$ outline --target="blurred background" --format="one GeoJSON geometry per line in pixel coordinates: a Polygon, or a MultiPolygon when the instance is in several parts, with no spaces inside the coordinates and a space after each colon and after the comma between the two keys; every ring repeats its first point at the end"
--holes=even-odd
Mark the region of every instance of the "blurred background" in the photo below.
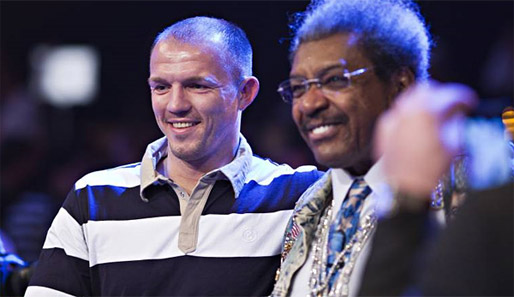
{"type": "MultiPolygon", "coordinates": [[[[36,260],[50,223],[74,182],[87,172],[140,161],[147,144],[161,136],[151,110],[149,89],[147,85],[149,52],[154,37],[165,27],[183,18],[198,15],[206,15],[224,18],[237,24],[246,31],[254,50],[254,73],[261,81],[261,90],[255,102],[244,112],[242,129],[256,154],[296,166],[315,163],[310,152],[298,135],[290,115],[290,107],[281,101],[276,91],[277,84],[288,77],[289,67],[287,52],[289,41],[288,18],[295,12],[305,9],[307,1],[238,1],[138,2],[126,1],[104,2],[95,1],[83,2],[27,2],[1,1],[0,142],[0,184],[1,227],[6,248],[30,262],[36,260]]],[[[431,73],[434,79],[469,84],[478,91],[482,100],[475,116],[499,117],[504,107],[513,104],[513,25],[514,1],[420,1],[419,5],[437,44],[433,51],[431,73]]]]}

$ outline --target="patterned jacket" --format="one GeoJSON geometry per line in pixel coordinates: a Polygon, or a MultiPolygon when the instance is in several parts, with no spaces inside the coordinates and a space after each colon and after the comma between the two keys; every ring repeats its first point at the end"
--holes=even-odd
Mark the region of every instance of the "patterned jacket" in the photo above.
{"type": "Polygon", "coordinates": [[[319,221],[326,206],[331,202],[332,196],[332,187],[331,170],[329,170],[302,195],[298,201],[293,212],[292,217],[287,226],[285,233],[285,238],[282,250],[282,260],[281,267],[277,272],[275,285],[272,296],[287,296],[291,283],[292,278],[296,271],[303,266],[309,253],[310,244],[314,238],[319,221]]]}
{"type": "MultiPolygon", "coordinates": [[[[307,189],[302,195],[296,204],[291,218],[286,228],[281,257],[281,266],[276,275],[276,282],[273,291],[272,296],[287,296],[291,288],[291,282],[295,274],[304,264],[309,254],[309,250],[314,239],[321,218],[325,210],[332,200],[332,180],[331,175],[332,170],[329,170],[316,182],[307,189]]],[[[464,194],[467,185],[462,185],[460,188],[455,186],[456,178],[463,174],[463,170],[457,170],[457,167],[451,170],[453,174],[447,174],[441,180],[440,184],[433,193],[432,203],[430,208],[435,211],[440,210],[446,205],[450,205],[453,197],[456,193],[460,193],[464,194]]],[[[462,166],[461,160],[452,164],[462,166]]]]}

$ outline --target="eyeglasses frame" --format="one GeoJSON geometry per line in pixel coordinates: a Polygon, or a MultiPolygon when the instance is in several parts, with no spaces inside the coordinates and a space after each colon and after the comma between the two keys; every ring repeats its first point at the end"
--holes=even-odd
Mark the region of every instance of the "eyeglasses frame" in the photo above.
{"type": "MultiPolygon", "coordinates": [[[[282,85],[291,80],[292,79],[288,79],[280,83],[277,91],[280,95],[283,101],[288,104],[292,104],[294,100],[300,98],[308,92],[312,84],[315,84],[319,89],[323,90],[323,84],[320,77],[316,77],[318,78],[307,79],[302,82],[302,86],[305,86],[305,91],[300,97],[295,98],[291,95],[291,100],[286,99],[286,96],[282,95],[285,89],[282,85]]],[[[364,67],[353,71],[349,72],[346,68],[344,74],[342,75],[348,79],[348,85],[343,88],[346,88],[351,85],[351,77],[360,75],[373,68],[374,67],[364,67]]]]}

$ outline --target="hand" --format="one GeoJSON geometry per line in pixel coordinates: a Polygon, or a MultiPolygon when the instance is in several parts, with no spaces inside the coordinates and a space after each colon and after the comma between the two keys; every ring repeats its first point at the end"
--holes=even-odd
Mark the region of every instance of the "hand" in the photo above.
{"type": "Polygon", "coordinates": [[[468,87],[460,84],[442,84],[432,81],[428,83],[417,84],[403,92],[396,100],[392,108],[383,115],[378,121],[375,136],[375,158],[383,157],[385,173],[392,184],[400,191],[418,197],[428,197],[442,175],[448,169],[452,157],[456,155],[462,146],[462,135],[465,112],[471,109],[478,101],[475,92],[468,87]]]}

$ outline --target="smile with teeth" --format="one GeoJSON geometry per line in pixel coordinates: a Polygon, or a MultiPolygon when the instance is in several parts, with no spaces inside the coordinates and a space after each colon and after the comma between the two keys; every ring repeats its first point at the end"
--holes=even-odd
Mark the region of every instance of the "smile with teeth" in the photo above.
{"type": "Polygon", "coordinates": [[[311,133],[315,135],[324,133],[328,131],[334,125],[321,125],[323,126],[316,127],[310,130],[310,134],[311,133]]]}
{"type": "Polygon", "coordinates": [[[186,128],[194,126],[198,124],[199,123],[187,122],[175,122],[170,124],[175,128],[186,128]]]}

